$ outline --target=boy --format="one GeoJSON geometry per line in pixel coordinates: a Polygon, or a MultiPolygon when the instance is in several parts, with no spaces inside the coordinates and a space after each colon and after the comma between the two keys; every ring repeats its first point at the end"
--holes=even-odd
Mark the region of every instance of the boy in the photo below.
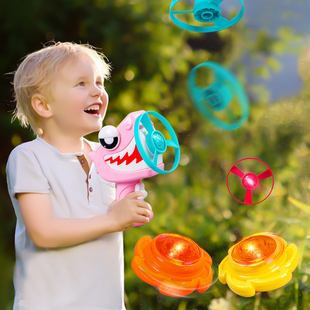
{"type": "Polygon", "coordinates": [[[16,102],[15,115],[23,126],[29,125],[38,137],[34,140],[17,146],[10,154],[7,165],[7,180],[9,192],[17,218],[15,239],[16,255],[16,264],[14,274],[15,297],[13,310],[118,310],[125,309],[123,297],[123,256],[122,231],[137,222],[148,223],[151,207],[144,201],[136,198],[144,194],[140,192],[133,192],[121,201],[116,202],[114,184],[104,180],[95,172],[95,168],[87,154],[92,150],[96,150],[100,144],[86,140],[83,136],[100,130],[108,103],[108,96],[104,88],[104,81],[109,75],[109,65],[105,63],[103,56],[89,46],[71,43],[58,43],[41,49],[27,56],[16,71],[14,78],[14,87],[16,102]]]}

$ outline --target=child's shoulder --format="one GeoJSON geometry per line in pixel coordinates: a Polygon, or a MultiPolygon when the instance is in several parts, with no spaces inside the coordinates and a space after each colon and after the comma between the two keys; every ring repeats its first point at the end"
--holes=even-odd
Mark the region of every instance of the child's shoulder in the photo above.
{"type": "Polygon", "coordinates": [[[35,153],[40,149],[42,148],[42,145],[37,141],[39,140],[35,139],[34,140],[22,143],[17,146],[13,149],[9,155],[8,160],[9,161],[10,159],[22,156],[30,156],[35,153]]]}
{"type": "Polygon", "coordinates": [[[22,143],[18,145],[11,151],[10,155],[16,153],[24,152],[27,151],[31,152],[36,149],[37,149],[41,146],[37,139],[34,139],[34,140],[22,143]]]}
{"type": "MultiPolygon", "coordinates": [[[[38,138],[34,139],[34,140],[22,143],[14,148],[11,152],[8,159],[16,157],[35,157],[46,158],[47,156],[56,155],[56,156],[60,154],[60,152],[56,149],[54,147],[50,146],[45,142],[41,139],[38,138]]],[[[100,145],[100,143],[89,140],[88,140],[84,138],[88,143],[90,146],[92,150],[96,151],[100,145]]]]}

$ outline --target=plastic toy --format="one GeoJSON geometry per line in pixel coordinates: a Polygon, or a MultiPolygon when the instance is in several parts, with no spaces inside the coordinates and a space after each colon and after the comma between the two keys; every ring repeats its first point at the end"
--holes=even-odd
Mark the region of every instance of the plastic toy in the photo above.
{"type": "Polygon", "coordinates": [[[178,0],[173,0],[171,3],[169,13],[171,20],[179,27],[186,30],[196,32],[203,32],[205,33],[210,32],[214,32],[222,30],[232,26],[238,22],[242,17],[244,13],[244,9],[243,0],[238,0],[241,4],[241,10],[233,19],[229,20],[221,16],[221,9],[219,5],[224,0],[196,0],[193,10],[187,11],[173,11],[174,6],[180,1],[178,0]],[[197,26],[188,24],[178,19],[175,15],[180,14],[188,14],[192,14],[195,20],[202,23],[211,23],[216,24],[209,26],[197,26]]]}
{"type": "Polygon", "coordinates": [[[297,266],[300,256],[297,248],[295,244],[291,244],[288,246],[285,240],[271,233],[259,233],[244,239],[229,249],[228,256],[219,264],[219,279],[221,283],[225,284],[227,283],[231,290],[237,294],[244,297],[249,297],[254,296],[256,292],[270,291],[281,287],[288,283],[292,277],[292,273],[297,266]]]}
{"type": "Polygon", "coordinates": [[[205,62],[193,68],[188,75],[188,89],[190,97],[195,106],[200,113],[214,125],[225,130],[233,130],[238,128],[248,119],[250,110],[248,98],[242,86],[233,74],[220,64],[213,62],[205,62]],[[214,83],[205,88],[197,85],[197,71],[201,68],[211,69],[214,83]],[[238,109],[239,117],[233,110],[231,104],[235,96],[237,104],[234,104],[234,108],[238,109]]]}
{"type": "Polygon", "coordinates": [[[150,236],[145,236],[139,239],[135,247],[134,257],[131,263],[132,268],[135,273],[140,279],[149,284],[159,288],[160,293],[168,296],[179,297],[191,294],[196,288],[199,293],[206,291],[211,286],[213,275],[211,267],[212,261],[210,255],[189,238],[176,234],[161,234],[152,240],[150,236]]]}
{"type": "MultiPolygon", "coordinates": [[[[159,114],[155,112],[136,111],[131,113],[121,122],[117,128],[109,125],[102,128],[99,133],[99,139],[101,146],[95,151],[88,153],[89,157],[93,160],[98,174],[107,181],[116,182],[116,198],[118,201],[122,199],[130,193],[136,191],[141,191],[145,193],[143,200],[146,196],[143,183],[141,183],[141,178],[148,178],[161,173],[168,173],[173,171],[178,165],[180,157],[180,152],[178,140],[173,129],[167,120],[159,114]],[[175,158],[173,166],[169,171],[164,170],[163,153],[167,150],[167,146],[174,148],[175,158]],[[149,116],[150,114],[160,120],[167,129],[171,137],[171,140],[166,140],[163,134],[155,129],[149,116]]],[[[141,222],[132,226],[142,226],[141,222]]]]}
{"type": "Polygon", "coordinates": [[[227,177],[226,181],[228,190],[232,197],[237,201],[244,204],[252,205],[260,203],[266,199],[268,198],[272,191],[274,186],[274,179],[273,174],[270,168],[262,161],[258,159],[254,158],[244,158],[235,163],[230,169],[227,175],[227,177]],[[241,182],[242,186],[246,189],[246,192],[244,202],[241,201],[234,197],[230,190],[228,182],[229,177],[230,173],[234,174],[241,178],[241,182]],[[259,181],[270,177],[272,177],[272,185],[270,191],[266,197],[258,202],[254,203],[252,201],[252,191],[259,186],[259,181]],[[254,160],[260,162],[266,166],[267,170],[264,171],[258,175],[252,172],[246,173],[242,172],[236,165],[241,162],[246,160],[254,160]]]}

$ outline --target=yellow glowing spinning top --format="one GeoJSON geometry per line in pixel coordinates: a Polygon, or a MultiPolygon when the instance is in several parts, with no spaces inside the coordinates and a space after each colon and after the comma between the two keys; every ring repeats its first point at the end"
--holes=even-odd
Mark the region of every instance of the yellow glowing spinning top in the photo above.
{"type": "Polygon", "coordinates": [[[285,240],[271,233],[259,233],[244,239],[229,249],[228,254],[223,260],[219,266],[219,279],[221,283],[225,284],[227,283],[231,290],[240,296],[249,297],[253,296],[256,292],[269,291],[282,287],[290,281],[292,277],[292,273],[297,266],[300,256],[297,248],[295,244],[291,244],[288,246],[285,240]]]}

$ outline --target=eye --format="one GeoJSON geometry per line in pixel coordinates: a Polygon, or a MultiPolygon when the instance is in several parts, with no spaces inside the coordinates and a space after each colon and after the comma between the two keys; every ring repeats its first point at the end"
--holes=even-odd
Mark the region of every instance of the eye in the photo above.
{"type": "Polygon", "coordinates": [[[101,145],[106,149],[111,150],[115,149],[118,145],[120,140],[120,137],[119,132],[116,127],[109,125],[107,125],[101,129],[98,136],[99,136],[99,140],[101,145]]]}
{"type": "Polygon", "coordinates": [[[78,83],[78,86],[85,86],[85,82],[83,81],[82,81],[78,83]]]}

